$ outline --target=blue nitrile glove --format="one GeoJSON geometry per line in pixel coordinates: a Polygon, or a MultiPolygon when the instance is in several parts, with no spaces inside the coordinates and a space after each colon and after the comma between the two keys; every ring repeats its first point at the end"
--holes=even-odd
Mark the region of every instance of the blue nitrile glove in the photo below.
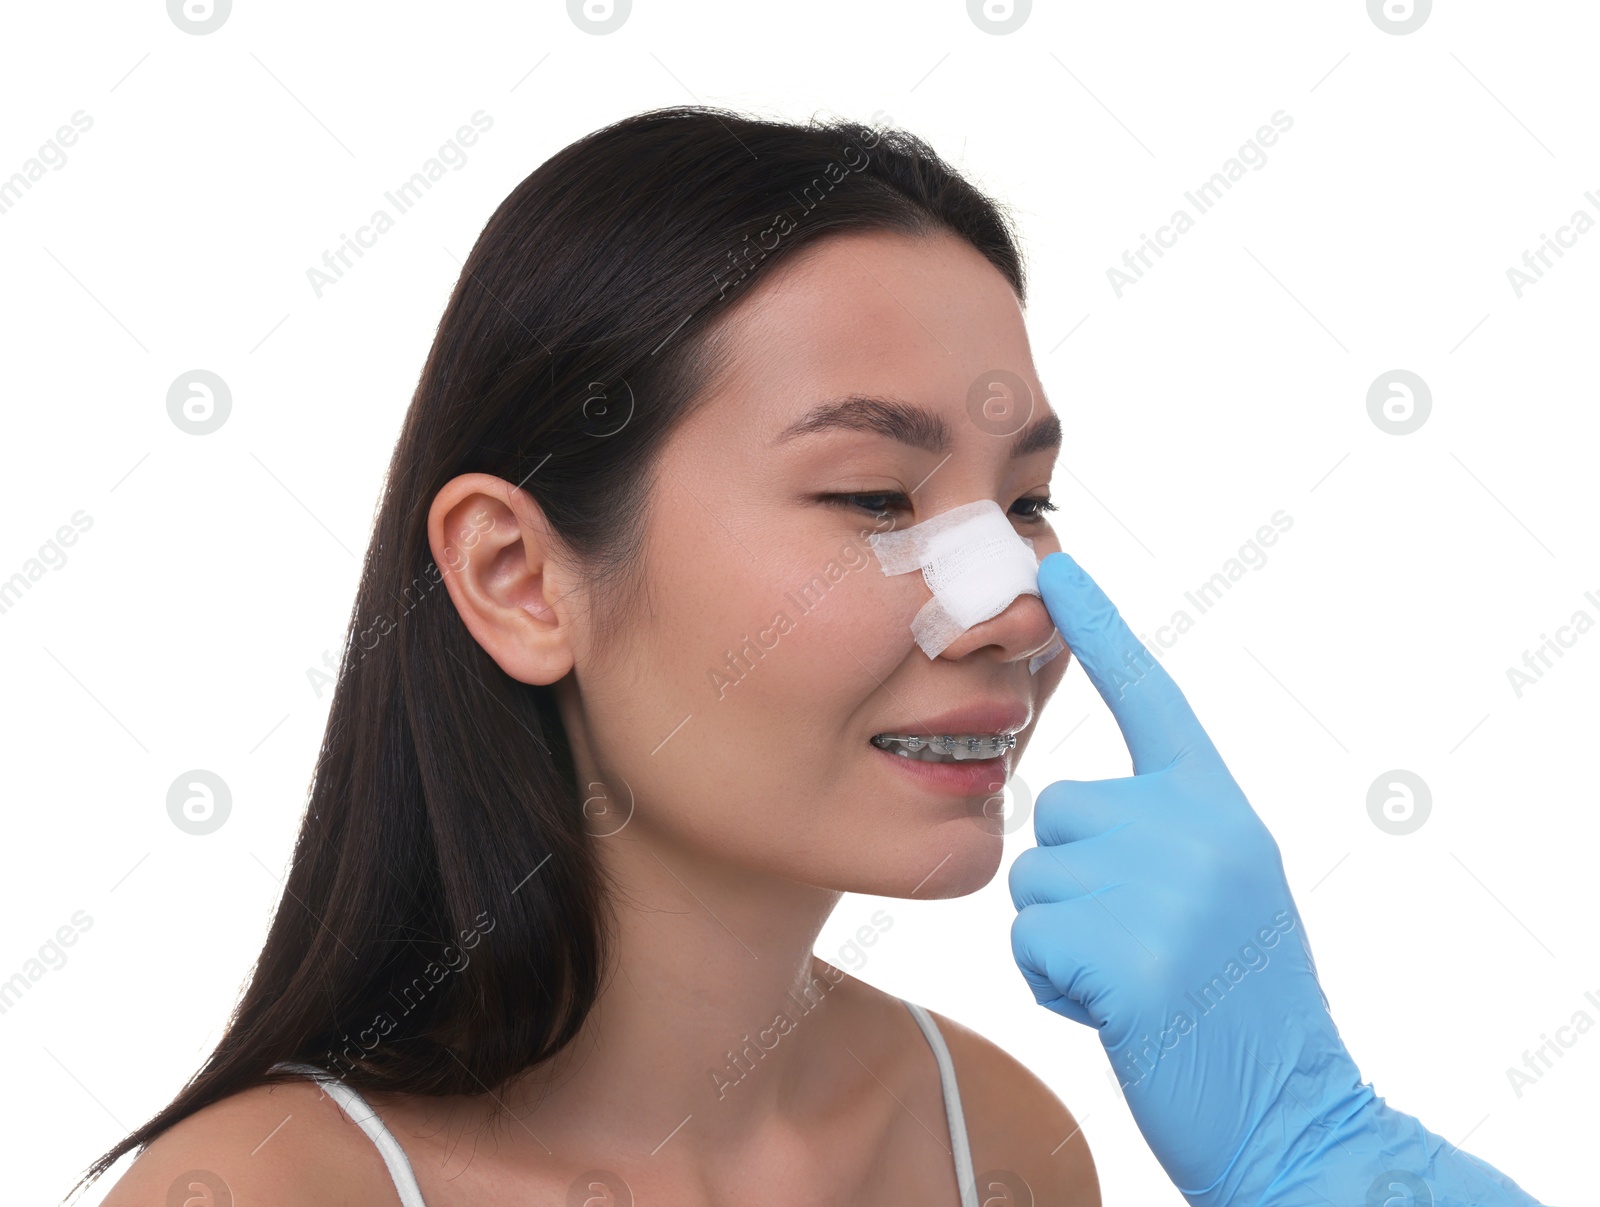
{"type": "Polygon", "coordinates": [[[1174,681],[1129,629],[1111,602],[1069,555],[1051,552],[1040,564],[1037,583],[1055,625],[1115,717],[1132,757],[1133,777],[1096,781],[1057,780],[1037,794],[1035,820],[1038,846],[1021,852],[1008,877],[1017,915],[1011,933],[1014,956],[1041,1005],[1097,1029],[1136,1122],[1166,1172],[1191,1204],[1278,1207],[1303,1204],[1521,1207],[1535,1202],[1510,1179],[1386,1105],[1362,1079],[1332,1020],[1274,840],[1251,807],[1174,681]]]}

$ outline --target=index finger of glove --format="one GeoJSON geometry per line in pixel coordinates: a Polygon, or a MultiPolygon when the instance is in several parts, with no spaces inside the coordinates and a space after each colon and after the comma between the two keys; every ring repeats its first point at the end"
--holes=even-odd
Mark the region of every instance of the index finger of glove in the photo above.
{"type": "Polygon", "coordinates": [[[1065,552],[1051,552],[1039,564],[1038,581],[1041,596],[1059,632],[1112,713],[1128,747],[1136,775],[1166,767],[1190,751],[1216,751],[1178,685],[1131,630],[1095,581],[1065,552]]]}

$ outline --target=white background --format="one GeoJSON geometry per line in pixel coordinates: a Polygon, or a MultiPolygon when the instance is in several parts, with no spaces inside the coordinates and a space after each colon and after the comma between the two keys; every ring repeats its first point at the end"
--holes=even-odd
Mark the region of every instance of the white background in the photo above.
{"type": "MultiPolygon", "coordinates": [[[[1281,847],[1336,1018],[1364,1074],[1391,1103],[1510,1174],[1547,1204],[1590,1199],[1600,1033],[1589,1032],[1519,1098],[1505,1072],[1600,993],[1593,927],[1597,629],[1517,697],[1505,671],[1581,608],[1597,619],[1594,338],[1600,233],[1589,232],[1518,298],[1505,271],[1600,191],[1592,77],[1600,23],[1591,4],[1446,4],[1406,36],[1381,31],[1360,2],[1042,6],[1013,34],[983,32],[959,3],[639,4],[616,33],[585,33],[558,3],[413,6],[240,1],[215,33],[183,33],[158,2],[10,6],[0,41],[0,178],[18,170],[78,109],[94,126],[0,218],[0,325],[6,344],[0,578],[11,576],[79,509],[94,524],[0,621],[8,800],[0,917],[0,980],[19,970],[80,909],[94,925],[0,1020],[9,1200],[55,1202],[85,1163],[166,1102],[211,1047],[262,939],[301,810],[328,703],[306,676],[340,645],[386,459],[459,263],[499,200],[553,151],[620,115],[694,99],[791,119],[824,112],[909,127],[1018,213],[1032,274],[1028,317],[1040,374],[1068,435],[1055,483],[1058,532],[1141,633],[1152,633],[1279,508],[1294,526],[1164,657],[1281,847]],[[338,284],[315,297],[305,272],[481,108],[494,127],[338,284]],[[1105,274],[1280,109],[1293,129],[1122,298],[1105,274]],[[195,838],[168,821],[167,786],[193,767],[215,771],[234,794],[226,826],[195,838]],[[196,438],[167,418],[168,385],[198,367],[228,382],[234,409],[220,431],[196,438]],[[1368,817],[1368,786],[1396,767],[1423,777],[1434,803],[1420,830],[1396,837],[1368,817]],[[1368,418],[1368,386],[1396,367],[1422,376],[1433,411],[1414,434],[1390,435],[1368,418]]],[[[1139,1138],[1091,1032],[1037,1007],[1010,958],[1005,870],[979,894],[942,903],[846,898],[816,949],[826,959],[880,905],[895,918],[859,975],[976,1027],[1039,1071],[1083,1122],[1108,1203],[1181,1203],[1139,1138]]],[[[1129,761],[1108,713],[1074,666],[1022,764],[1027,782],[1126,774],[1129,761]]],[[[1006,865],[1031,839],[1031,821],[1008,839],[1006,865]]]]}

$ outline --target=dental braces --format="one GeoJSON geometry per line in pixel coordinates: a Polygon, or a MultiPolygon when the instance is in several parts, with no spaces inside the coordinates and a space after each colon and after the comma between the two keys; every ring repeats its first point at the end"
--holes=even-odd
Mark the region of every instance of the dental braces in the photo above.
{"type": "Polygon", "coordinates": [[[950,734],[926,739],[920,736],[897,737],[886,735],[876,735],[870,741],[881,749],[892,750],[898,747],[914,753],[920,751],[925,746],[937,752],[953,753],[959,745],[964,745],[968,752],[974,754],[986,752],[991,758],[1015,746],[1016,738],[1014,734],[1005,734],[990,738],[970,737],[960,742],[950,734]]]}

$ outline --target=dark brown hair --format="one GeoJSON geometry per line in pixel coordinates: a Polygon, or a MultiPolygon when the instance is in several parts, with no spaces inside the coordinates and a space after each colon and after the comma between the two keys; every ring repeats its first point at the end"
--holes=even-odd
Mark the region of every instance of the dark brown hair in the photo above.
{"type": "Polygon", "coordinates": [[[1024,269],[1007,216],[912,134],[843,121],[779,122],[693,105],[628,116],[565,147],[521,182],[488,220],[450,296],[394,450],[360,580],[317,766],[285,889],[250,980],[216,1049],[167,1107],[95,1160],[79,1186],[206,1105],[278,1077],[269,1068],[288,1059],[331,1068],[355,1088],[428,1095],[481,1093],[550,1058],[575,1037],[598,994],[609,948],[607,897],[553,690],[510,679],[472,638],[446,595],[426,537],[433,496],[455,476],[476,470],[522,485],[585,572],[599,633],[614,633],[630,610],[655,453],[721,366],[717,322],[779,260],[833,232],[952,233],[976,246],[1024,298],[1024,269]]]}

